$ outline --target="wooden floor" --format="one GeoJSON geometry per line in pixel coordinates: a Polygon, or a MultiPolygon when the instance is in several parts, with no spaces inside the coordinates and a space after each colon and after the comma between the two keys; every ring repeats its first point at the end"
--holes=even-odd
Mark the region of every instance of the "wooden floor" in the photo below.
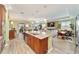
{"type": "Polygon", "coordinates": [[[53,49],[48,53],[51,54],[79,54],[79,46],[76,47],[74,43],[73,45],[73,42],[70,40],[64,40],[56,38],[52,38],[53,40],[53,44],[52,45],[53,49]]]}
{"type": "MultiPolygon", "coordinates": [[[[23,36],[18,36],[20,37],[9,41],[8,43],[4,48],[2,52],[2,54],[35,54],[35,53],[24,41],[22,37],[23,36]]],[[[65,40],[63,40],[56,38],[52,38],[53,40],[52,49],[49,53],[48,51],[48,54],[74,54],[75,52],[74,44],[71,43],[65,40]]],[[[76,53],[79,53],[79,48],[77,48],[76,51],[76,53]]]]}
{"type": "Polygon", "coordinates": [[[31,49],[24,41],[25,40],[14,39],[12,40],[10,40],[7,46],[5,46],[3,51],[2,54],[34,54],[34,53],[31,49]]]}
{"type": "MultiPolygon", "coordinates": [[[[15,40],[10,40],[8,45],[6,46],[5,47],[2,53],[3,54],[35,54],[33,50],[23,41],[25,40],[13,39],[15,40]]],[[[47,54],[73,54],[74,53],[74,49],[72,45],[72,44],[67,43],[61,40],[60,39],[60,43],[59,40],[56,44],[56,42],[53,43],[55,43],[52,48],[52,50],[47,54]],[[65,45],[66,44],[68,45],[65,45]]],[[[78,50],[79,50],[79,49],[78,48],[78,50]]]]}

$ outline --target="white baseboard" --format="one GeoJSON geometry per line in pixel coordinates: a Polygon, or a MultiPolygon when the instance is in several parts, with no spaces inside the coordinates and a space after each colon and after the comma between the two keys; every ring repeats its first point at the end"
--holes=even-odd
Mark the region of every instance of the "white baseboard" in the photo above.
{"type": "Polygon", "coordinates": [[[5,47],[9,45],[7,44],[6,42],[5,47]]]}
{"type": "Polygon", "coordinates": [[[52,51],[54,49],[52,48],[51,47],[48,51],[48,53],[52,51]]]}

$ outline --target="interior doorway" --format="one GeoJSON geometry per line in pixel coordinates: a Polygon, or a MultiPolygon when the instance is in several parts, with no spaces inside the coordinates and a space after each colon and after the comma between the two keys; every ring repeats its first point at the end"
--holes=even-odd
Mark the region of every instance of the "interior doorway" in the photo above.
{"type": "MultiPolygon", "coordinates": [[[[59,52],[60,53],[65,53],[70,54],[75,53],[75,45],[76,47],[75,40],[76,42],[75,35],[75,21],[74,23],[75,19],[76,18],[69,18],[65,19],[65,18],[62,20],[57,22],[61,23],[60,24],[60,28],[55,29],[58,31],[55,31],[57,34],[58,35],[52,38],[53,40],[53,47],[57,49],[59,52]]],[[[54,32],[52,29],[52,34],[53,36],[54,32]]]]}
{"type": "Polygon", "coordinates": [[[18,38],[23,40],[23,35],[25,24],[23,23],[18,23],[17,26],[16,33],[17,31],[17,36],[18,38]]]}

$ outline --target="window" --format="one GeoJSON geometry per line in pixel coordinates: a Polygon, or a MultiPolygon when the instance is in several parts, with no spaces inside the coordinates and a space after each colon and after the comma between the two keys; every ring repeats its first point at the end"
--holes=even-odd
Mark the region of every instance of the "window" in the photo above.
{"type": "Polygon", "coordinates": [[[70,28],[71,21],[67,20],[69,21],[65,20],[67,21],[62,21],[61,24],[61,28],[64,29],[70,29],[71,27],[70,28]]]}

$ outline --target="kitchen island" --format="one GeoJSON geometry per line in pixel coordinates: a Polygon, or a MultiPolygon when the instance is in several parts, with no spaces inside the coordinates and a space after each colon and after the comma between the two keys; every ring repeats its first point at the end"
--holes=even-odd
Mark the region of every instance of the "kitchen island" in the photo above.
{"type": "Polygon", "coordinates": [[[39,54],[43,54],[48,52],[48,35],[46,34],[35,34],[28,32],[24,32],[25,41],[31,48],[35,53],[39,54]]]}

